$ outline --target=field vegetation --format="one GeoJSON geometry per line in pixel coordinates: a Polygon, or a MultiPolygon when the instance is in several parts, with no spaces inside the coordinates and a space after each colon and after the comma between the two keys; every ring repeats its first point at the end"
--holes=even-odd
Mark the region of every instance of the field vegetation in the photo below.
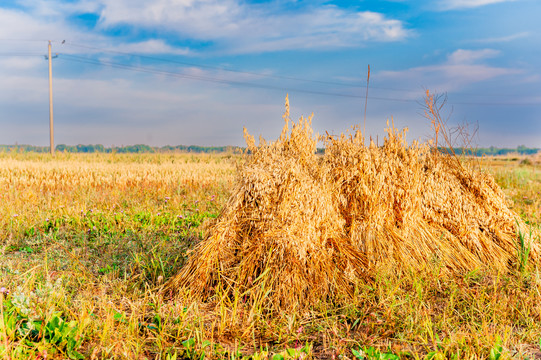
{"type": "MultiPolygon", "coordinates": [[[[0,356],[7,359],[26,358],[57,358],[202,359],[206,358],[259,359],[347,358],[352,359],[474,359],[541,358],[541,269],[530,261],[530,249],[524,240],[528,234],[516,233],[516,258],[511,270],[494,272],[477,268],[459,273],[452,281],[438,272],[398,272],[392,267],[379,269],[372,282],[358,282],[351,300],[344,302],[322,299],[311,307],[269,312],[260,302],[248,302],[244,293],[230,293],[211,304],[181,293],[172,298],[162,287],[182,270],[192,249],[205,238],[206,227],[226,206],[236,182],[235,171],[242,157],[231,154],[77,154],[59,153],[53,158],[46,154],[26,153],[0,153],[0,356]]],[[[509,206],[532,230],[541,226],[541,168],[536,157],[518,157],[474,159],[478,169],[493,176],[504,192],[509,206]]]]}

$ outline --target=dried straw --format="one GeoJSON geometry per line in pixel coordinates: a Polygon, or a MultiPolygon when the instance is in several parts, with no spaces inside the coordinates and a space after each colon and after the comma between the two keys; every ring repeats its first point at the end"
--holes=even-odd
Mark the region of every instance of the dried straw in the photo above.
{"type": "MultiPolygon", "coordinates": [[[[406,144],[405,134],[389,126],[383,147],[365,146],[362,133],[326,139],[326,152],[322,158],[316,155],[317,136],[313,135],[310,116],[294,123],[289,120],[289,105],[286,97],[285,126],[277,142],[268,143],[261,139],[258,147],[245,129],[245,137],[251,153],[238,171],[238,180],[228,203],[216,221],[210,227],[206,238],[195,248],[186,265],[166,286],[170,290],[187,289],[203,300],[213,296],[231,297],[242,296],[245,301],[265,299],[264,305],[273,310],[314,305],[318,300],[347,298],[352,295],[355,283],[384,267],[399,271],[440,269],[440,274],[453,276],[473,269],[488,268],[504,272],[517,264],[517,230],[526,233],[526,226],[507,206],[504,194],[489,175],[467,167],[455,157],[435,152],[426,144],[406,144]]],[[[535,232],[527,238],[531,261],[540,262],[539,244],[532,241],[540,235],[535,232]]]]}
{"type": "MultiPolygon", "coordinates": [[[[386,130],[388,135],[382,147],[364,146],[360,135],[328,140],[325,157],[325,166],[331,169],[333,183],[341,185],[336,197],[342,218],[345,219],[347,236],[355,247],[359,249],[368,257],[370,265],[390,267],[394,269],[424,269],[433,265],[439,266],[444,271],[455,275],[474,269],[489,268],[499,271],[504,271],[517,262],[517,229],[526,234],[526,226],[508,207],[503,193],[490,175],[470,168],[453,156],[435,152],[426,144],[413,143],[410,147],[405,140],[405,133],[391,127],[386,130]]],[[[539,260],[539,245],[532,242],[533,236],[528,238],[531,248],[531,261],[539,260]]]]}

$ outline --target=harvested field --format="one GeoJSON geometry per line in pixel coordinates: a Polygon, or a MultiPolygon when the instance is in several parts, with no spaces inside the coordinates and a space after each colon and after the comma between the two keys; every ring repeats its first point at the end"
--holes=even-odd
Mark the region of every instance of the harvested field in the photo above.
{"type": "Polygon", "coordinates": [[[405,358],[541,358],[541,272],[539,266],[539,231],[541,208],[541,169],[534,160],[458,159],[434,153],[427,144],[405,143],[403,132],[390,127],[384,147],[365,146],[360,135],[326,138],[327,154],[315,157],[316,136],[310,131],[310,118],[291,123],[286,112],[286,126],[278,141],[258,144],[247,135],[251,156],[172,154],[136,155],[101,154],[85,155],[59,154],[52,160],[48,155],[0,153],[0,355],[4,358],[127,358],[196,359],[405,358]]]}

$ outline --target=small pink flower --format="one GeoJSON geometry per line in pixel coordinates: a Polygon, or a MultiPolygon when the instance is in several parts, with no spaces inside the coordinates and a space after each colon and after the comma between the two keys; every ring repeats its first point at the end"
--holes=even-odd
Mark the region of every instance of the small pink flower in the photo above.
{"type": "Polygon", "coordinates": [[[1,287],[0,289],[0,293],[8,295],[6,294],[9,294],[9,291],[4,287],[1,287]]]}

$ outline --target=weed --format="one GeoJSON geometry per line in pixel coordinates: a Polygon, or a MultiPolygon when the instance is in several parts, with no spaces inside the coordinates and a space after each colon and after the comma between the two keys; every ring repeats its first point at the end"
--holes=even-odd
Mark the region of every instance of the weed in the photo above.
{"type": "MultiPolygon", "coordinates": [[[[40,314],[37,305],[39,293],[31,293],[26,295],[19,289],[11,295],[6,297],[1,296],[2,318],[0,333],[3,333],[5,342],[10,342],[23,341],[27,348],[37,350],[46,345],[46,349],[53,355],[57,350],[65,354],[71,359],[82,359],[85,357],[77,351],[80,347],[84,339],[80,326],[76,320],[66,321],[61,312],[56,311],[48,315],[40,314]]],[[[8,346],[4,345],[4,355],[8,355],[8,346]]]]}
{"type": "Polygon", "coordinates": [[[489,360],[499,360],[502,355],[503,348],[501,342],[501,340],[498,336],[496,342],[494,345],[490,350],[489,356],[489,360]]]}
{"type": "Polygon", "coordinates": [[[523,233],[517,220],[517,229],[519,242],[518,251],[518,260],[519,270],[522,274],[525,272],[528,264],[528,260],[530,255],[531,250],[532,232],[532,228],[530,224],[529,229],[529,235],[526,239],[526,234],[523,233]]]}
{"type": "Polygon", "coordinates": [[[355,357],[360,360],[400,360],[399,356],[391,352],[383,352],[371,346],[367,347],[358,350],[352,349],[352,352],[355,357]]]}

